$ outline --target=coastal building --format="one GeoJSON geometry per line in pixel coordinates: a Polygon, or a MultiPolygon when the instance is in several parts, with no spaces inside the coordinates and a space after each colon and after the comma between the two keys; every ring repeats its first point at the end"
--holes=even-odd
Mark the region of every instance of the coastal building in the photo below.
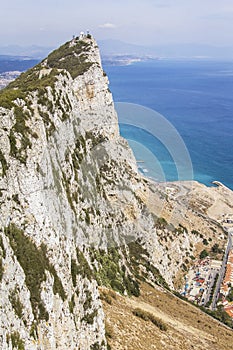
{"type": "Polygon", "coordinates": [[[221,265],[221,261],[211,260],[209,256],[204,259],[197,260],[193,267],[189,271],[185,278],[185,283],[184,287],[180,293],[187,298],[187,299],[200,305],[206,305],[208,302],[211,289],[212,283],[215,279],[221,265]]]}
{"type": "Polygon", "coordinates": [[[220,292],[225,296],[227,296],[228,293],[231,285],[233,285],[233,249],[231,250],[230,251],[228,257],[227,265],[225,275],[222,284],[220,292]]]}
{"type": "Polygon", "coordinates": [[[225,307],[224,305],[224,309],[228,315],[232,318],[233,318],[233,303],[228,303],[225,307]]]}
{"type": "Polygon", "coordinates": [[[220,270],[222,263],[222,261],[218,260],[211,259],[210,265],[211,269],[213,269],[220,270]]]}

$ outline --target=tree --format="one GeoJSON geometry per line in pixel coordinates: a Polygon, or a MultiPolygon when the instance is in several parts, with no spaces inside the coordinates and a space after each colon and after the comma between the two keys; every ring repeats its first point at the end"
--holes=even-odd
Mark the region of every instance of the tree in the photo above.
{"type": "Polygon", "coordinates": [[[208,252],[205,250],[204,250],[200,253],[200,257],[199,255],[200,259],[203,259],[208,256],[208,252]]]}
{"type": "Polygon", "coordinates": [[[216,254],[218,253],[221,253],[221,249],[219,248],[219,244],[216,243],[212,246],[211,251],[216,254]]]}
{"type": "Polygon", "coordinates": [[[233,300],[233,288],[231,288],[226,298],[229,302],[232,302],[233,300]]]}

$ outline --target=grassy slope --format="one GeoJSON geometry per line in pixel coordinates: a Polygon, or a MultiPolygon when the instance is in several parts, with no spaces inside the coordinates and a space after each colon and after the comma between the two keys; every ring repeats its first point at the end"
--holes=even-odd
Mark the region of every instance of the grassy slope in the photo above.
{"type": "Polygon", "coordinates": [[[103,303],[106,316],[106,325],[108,340],[112,350],[121,350],[125,349],[130,350],[153,350],[151,349],[162,350],[166,349],[173,350],[189,350],[193,349],[198,350],[230,350],[233,342],[233,331],[206,315],[196,308],[178,299],[170,294],[159,289],[154,289],[146,284],[142,284],[142,295],[138,298],[134,297],[130,298],[117,295],[116,299],[110,295],[108,298],[104,297],[103,303]],[[151,322],[142,319],[134,315],[132,311],[138,308],[150,313],[164,322],[167,326],[167,331],[162,331],[151,322]]]}

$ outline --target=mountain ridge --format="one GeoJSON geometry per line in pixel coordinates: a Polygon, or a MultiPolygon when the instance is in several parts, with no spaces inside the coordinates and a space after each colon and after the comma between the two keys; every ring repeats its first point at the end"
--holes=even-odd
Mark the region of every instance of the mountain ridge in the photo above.
{"type": "MultiPolygon", "coordinates": [[[[71,349],[90,350],[107,349],[105,318],[98,287],[103,285],[123,295],[139,296],[141,282],[173,289],[177,277],[191,262],[191,254],[197,254],[203,245],[201,237],[192,232],[195,222],[191,221],[187,230],[182,219],[188,226],[189,218],[178,217],[173,226],[161,214],[167,215],[168,220],[171,213],[171,206],[167,199],[163,188],[138,174],[136,161],[127,143],[119,134],[118,122],[111,93],[108,87],[108,79],[102,68],[98,46],[92,36],[83,36],[66,43],[36,66],[23,74],[0,92],[0,195],[1,214],[0,247],[0,291],[2,303],[0,343],[3,349],[11,349],[15,344],[22,349],[71,349]],[[166,209],[163,214],[164,202],[166,209]]],[[[198,220],[214,242],[221,236],[223,244],[226,240],[223,229],[214,223],[207,222],[201,216],[198,220]]]]}
{"type": "MultiPolygon", "coordinates": [[[[99,39],[98,42],[101,52],[102,58],[123,55],[132,55],[138,57],[151,57],[155,58],[184,59],[204,59],[231,60],[233,56],[233,48],[230,46],[226,46],[220,47],[211,45],[190,43],[162,45],[144,45],[125,42],[117,39],[99,39]]],[[[0,46],[0,55],[22,57],[34,59],[42,59],[55,49],[55,46],[46,47],[35,45],[25,46],[10,45],[6,46],[0,46]]]]}

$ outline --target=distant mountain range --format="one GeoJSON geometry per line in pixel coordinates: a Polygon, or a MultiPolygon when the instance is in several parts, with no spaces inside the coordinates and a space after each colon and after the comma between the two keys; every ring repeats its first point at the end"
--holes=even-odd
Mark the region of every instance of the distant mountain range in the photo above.
{"type": "Polygon", "coordinates": [[[168,58],[185,59],[198,58],[221,59],[233,59],[233,46],[225,47],[218,47],[207,45],[185,44],[172,45],[144,46],[127,43],[117,40],[104,40],[98,42],[103,56],[124,55],[146,56],[150,56],[154,58],[168,58]]]}
{"type": "MultiPolygon", "coordinates": [[[[233,59],[233,46],[225,47],[218,47],[207,45],[188,44],[166,45],[145,46],[132,44],[117,40],[107,39],[109,40],[99,40],[98,42],[103,58],[115,56],[129,56],[137,58],[141,57],[160,58],[190,59],[192,58],[220,59],[233,59]]],[[[11,56],[16,56],[25,59],[32,58],[41,59],[47,56],[49,52],[55,48],[53,47],[46,47],[34,45],[24,47],[16,45],[10,45],[6,46],[0,46],[0,61],[4,55],[11,56]]]]}
{"type": "Polygon", "coordinates": [[[47,56],[49,52],[53,50],[55,48],[51,47],[46,47],[34,45],[26,46],[12,45],[9,45],[5,46],[0,46],[0,57],[5,56],[19,56],[20,58],[24,57],[25,59],[28,58],[32,58],[41,59],[47,56]]]}

